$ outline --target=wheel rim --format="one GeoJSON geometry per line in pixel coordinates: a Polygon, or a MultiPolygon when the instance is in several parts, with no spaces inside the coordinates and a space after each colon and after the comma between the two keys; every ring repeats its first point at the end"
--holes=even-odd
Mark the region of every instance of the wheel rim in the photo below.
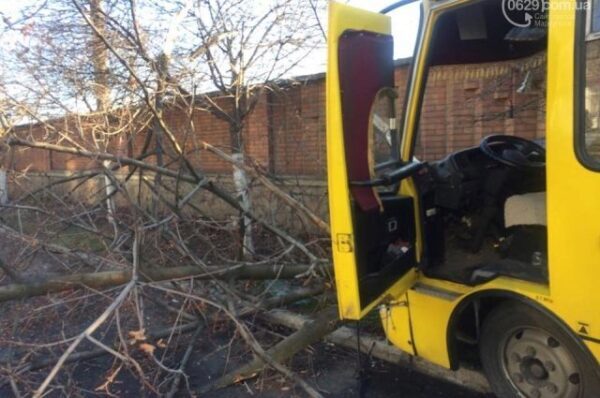
{"type": "Polygon", "coordinates": [[[502,364],[505,375],[522,396],[530,398],[576,398],[580,396],[581,387],[581,373],[578,366],[569,350],[557,339],[543,330],[531,328],[522,328],[511,332],[501,346],[501,351],[502,364]]]}

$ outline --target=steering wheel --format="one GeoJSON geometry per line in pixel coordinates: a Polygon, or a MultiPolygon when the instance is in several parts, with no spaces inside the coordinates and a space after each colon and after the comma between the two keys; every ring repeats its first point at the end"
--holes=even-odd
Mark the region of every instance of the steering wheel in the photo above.
{"type": "Polygon", "coordinates": [[[499,135],[492,135],[483,138],[479,145],[482,152],[491,158],[501,163],[513,168],[541,168],[545,167],[545,159],[546,149],[537,143],[517,136],[499,135]]]}

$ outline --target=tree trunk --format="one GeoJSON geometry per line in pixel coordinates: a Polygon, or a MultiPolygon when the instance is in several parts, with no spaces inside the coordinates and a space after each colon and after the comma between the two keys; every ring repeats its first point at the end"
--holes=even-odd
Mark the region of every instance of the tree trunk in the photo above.
{"type": "MultiPolygon", "coordinates": [[[[142,281],[160,281],[193,277],[197,279],[244,279],[261,280],[294,278],[305,273],[311,269],[310,265],[254,265],[237,266],[228,268],[216,267],[205,268],[194,266],[186,266],[167,268],[146,269],[140,277],[142,281]]],[[[80,289],[86,287],[97,289],[107,288],[124,284],[130,281],[132,276],[132,270],[122,270],[120,271],[111,271],[50,277],[42,282],[22,283],[0,286],[0,302],[43,295],[73,289],[80,289]]]]}
{"type": "MultiPolygon", "coordinates": [[[[235,193],[239,201],[240,205],[245,212],[249,212],[252,207],[249,189],[248,175],[243,168],[237,167],[234,163],[233,168],[233,180],[235,193]]],[[[245,214],[240,216],[240,237],[242,245],[242,257],[245,259],[251,259],[255,251],[252,230],[252,220],[245,214]]],[[[232,158],[237,162],[244,163],[244,155],[241,153],[233,153],[232,158]]]]}
{"type": "MultiPolygon", "coordinates": [[[[94,79],[93,90],[96,101],[96,111],[101,114],[105,114],[108,110],[110,106],[110,90],[109,85],[108,50],[98,35],[91,31],[90,45],[91,49],[91,58],[94,74],[94,79]]],[[[100,34],[105,36],[107,21],[103,11],[102,0],[90,0],[90,19],[100,34]]],[[[109,177],[105,175],[104,182],[106,194],[107,220],[113,227],[116,233],[117,229],[115,218],[115,205],[113,193],[117,190],[109,177]]],[[[96,146],[102,151],[106,151],[109,146],[109,137],[101,137],[99,140],[103,147],[96,146]]],[[[103,161],[103,165],[108,171],[111,167],[111,161],[103,161]]]]}
{"type": "MultiPolygon", "coordinates": [[[[91,49],[91,59],[94,72],[94,82],[93,89],[96,100],[96,107],[98,112],[105,112],[109,109],[110,99],[108,60],[108,50],[98,35],[92,32],[90,41],[91,49]]],[[[106,35],[106,18],[103,12],[102,6],[103,0],[90,0],[90,18],[100,35],[106,35]]]]}
{"type": "MultiPolygon", "coordinates": [[[[166,81],[168,73],[168,67],[169,57],[164,52],[158,57],[157,68],[158,79],[155,97],[155,106],[156,114],[153,123],[152,133],[153,133],[155,141],[156,155],[156,165],[163,168],[164,162],[164,132],[161,122],[165,105],[164,100],[166,85],[166,81]]],[[[161,212],[160,205],[160,201],[154,194],[152,197],[152,213],[154,217],[158,219],[161,212]]],[[[160,173],[156,173],[154,177],[154,188],[156,192],[160,192],[162,183],[160,173]]]]}
{"type": "Polygon", "coordinates": [[[4,205],[8,203],[8,192],[7,179],[7,175],[6,171],[2,168],[0,168],[0,205],[4,205]]]}
{"type": "MultiPolygon", "coordinates": [[[[114,194],[116,193],[117,189],[114,184],[111,180],[108,175],[104,174],[104,180],[106,199],[107,214],[107,218],[108,222],[112,225],[116,233],[117,229],[115,214],[116,206],[115,207],[114,194]]],[[[112,162],[108,161],[103,161],[103,164],[106,170],[110,170],[112,166],[112,162]]]]}
{"type": "MultiPolygon", "coordinates": [[[[300,329],[265,352],[266,354],[276,362],[280,363],[290,358],[310,345],[319,341],[326,335],[334,330],[339,321],[337,308],[334,307],[323,310],[316,315],[315,319],[307,322],[300,329]]],[[[201,388],[200,392],[203,394],[215,389],[219,389],[248,378],[251,377],[264,368],[265,364],[263,359],[258,357],[245,365],[223,376],[211,384],[201,388]]]]}

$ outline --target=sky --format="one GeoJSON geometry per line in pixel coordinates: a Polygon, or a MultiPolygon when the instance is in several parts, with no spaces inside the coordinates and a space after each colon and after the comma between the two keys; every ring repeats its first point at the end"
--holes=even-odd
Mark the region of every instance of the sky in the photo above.
{"type": "MultiPolygon", "coordinates": [[[[394,38],[394,59],[413,57],[420,19],[420,12],[421,2],[417,1],[397,9],[388,14],[392,19],[392,34],[394,38]]],[[[321,73],[326,70],[326,49],[314,50],[312,55],[305,60],[297,69],[291,72],[291,76],[301,76],[321,73]]],[[[379,12],[384,8],[394,3],[399,0],[336,0],[360,8],[375,12],[379,12]]],[[[321,23],[326,24],[327,16],[323,15],[321,23]]]]}
{"type": "MultiPolygon", "coordinates": [[[[416,39],[420,14],[420,2],[416,2],[394,10],[389,14],[392,18],[392,33],[394,37],[395,49],[394,58],[404,58],[412,56],[416,39]]],[[[397,1],[398,0],[350,0],[348,4],[371,11],[378,12],[385,7],[397,1]]]]}
{"type": "MultiPolygon", "coordinates": [[[[412,56],[418,27],[419,18],[420,2],[416,2],[400,8],[394,11],[389,14],[392,18],[393,33],[395,41],[395,58],[403,58],[412,56]]],[[[16,17],[20,9],[25,6],[36,2],[33,0],[24,0],[18,1],[0,0],[0,18],[4,15],[11,17],[16,17]]],[[[377,12],[396,1],[397,0],[346,0],[350,5],[372,11],[377,12]]],[[[324,60],[315,60],[315,64],[324,64],[324,60]]]]}
{"type": "MultiPolygon", "coordinates": [[[[412,57],[420,18],[420,2],[416,2],[394,10],[389,14],[392,19],[392,33],[394,37],[394,59],[412,57]]],[[[300,63],[278,78],[291,78],[316,74],[326,72],[326,50],[324,46],[313,50],[309,56],[305,56],[300,63]]],[[[11,71],[2,67],[2,53],[8,54],[14,49],[18,48],[22,45],[27,46],[26,38],[16,31],[4,31],[0,36],[0,78],[9,77],[17,81],[22,80],[17,76],[13,76],[11,71]]],[[[27,6],[44,4],[44,0],[0,0],[0,27],[6,17],[13,22],[19,19],[20,11],[27,6]]],[[[376,12],[392,4],[398,0],[336,0],[360,8],[376,12]]],[[[88,109],[76,100],[64,99],[64,102],[72,105],[75,111],[84,112],[88,109]]],[[[322,13],[321,22],[326,30],[327,18],[327,13],[322,13]]],[[[261,3],[271,0],[256,0],[251,3],[257,7],[262,7],[261,3]]],[[[208,81],[206,88],[199,86],[201,90],[208,91],[213,89],[208,81]]],[[[13,95],[21,93],[20,88],[11,86],[16,91],[13,95]]],[[[171,0],[154,0],[168,2],[171,0]]],[[[295,0],[300,2],[306,0],[295,0]]]]}
{"type": "MultiPolygon", "coordinates": [[[[395,46],[394,59],[412,57],[416,39],[420,13],[420,2],[416,2],[394,10],[389,14],[392,18],[392,28],[395,46]]],[[[307,75],[324,72],[326,68],[326,48],[321,48],[316,50],[302,61],[300,65],[287,73],[288,77],[307,75]]],[[[17,18],[21,9],[26,6],[38,3],[41,0],[22,0],[18,1],[0,0],[0,18],[7,16],[13,20],[17,18]]],[[[370,11],[377,12],[398,0],[337,0],[370,11]]],[[[0,36],[0,48],[10,51],[14,44],[22,39],[16,34],[0,36]]],[[[327,14],[321,17],[323,25],[327,23],[327,14]]],[[[255,3],[260,8],[261,0],[255,3]]]]}

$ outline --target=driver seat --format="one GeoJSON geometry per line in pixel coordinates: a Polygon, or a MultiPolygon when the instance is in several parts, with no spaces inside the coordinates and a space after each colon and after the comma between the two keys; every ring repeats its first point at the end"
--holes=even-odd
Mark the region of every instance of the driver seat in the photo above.
{"type": "Polygon", "coordinates": [[[546,213],[546,192],[536,192],[510,196],[506,201],[504,206],[505,228],[511,228],[510,234],[504,242],[504,258],[486,263],[483,267],[476,268],[471,275],[471,283],[477,284],[485,282],[501,275],[514,277],[538,283],[546,283],[548,278],[546,262],[547,252],[546,229],[547,224],[546,213]]]}
{"type": "Polygon", "coordinates": [[[504,211],[505,227],[508,228],[514,226],[532,225],[543,226],[547,226],[546,207],[546,192],[536,192],[510,196],[506,201],[504,207],[504,211]]]}

